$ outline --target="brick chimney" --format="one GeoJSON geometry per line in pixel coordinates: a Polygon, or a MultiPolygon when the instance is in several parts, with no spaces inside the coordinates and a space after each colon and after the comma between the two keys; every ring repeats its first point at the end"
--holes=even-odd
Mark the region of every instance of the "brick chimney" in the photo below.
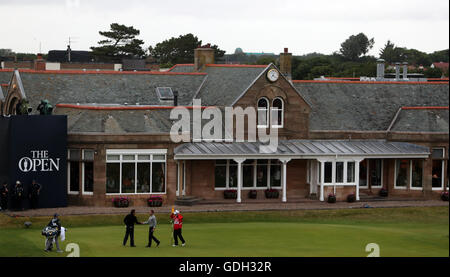
{"type": "Polygon", "coordinates": [[[213,64],[215,63],[214,56],[214,49],[210,47],[210,44],[206,44],[208,45],[198,47],[198,48],[194,50],[194,70],[197,71],[203,71],[205,68],[206,64],[213,64]]]}
{"type": "Polygon", "coordinates": [[[45,71],[46,69],[46,65],[45,61],[42,56],[42,53],[38,53],[37,55],[37,59],[34,62],[34,70],[40,70],[45,71]]]}
{"type": "Polygon", "coordinates": [[[280,53],[280,72],[289,80],[293,79],[292,78],[292,53],[290,53],[288,52],[288,48],[284,48],[284,52],[282,53],[280,53]]]}

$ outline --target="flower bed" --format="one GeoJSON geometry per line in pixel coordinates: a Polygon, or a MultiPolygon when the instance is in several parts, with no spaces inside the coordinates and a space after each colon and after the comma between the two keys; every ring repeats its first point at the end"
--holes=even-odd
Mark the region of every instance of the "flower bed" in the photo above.
{"type": "Polygon", "coordinates": [[[151,197],[147,199],[148,206],[151,207],[161,207],[163,202],[163,198],[160,196],[151,196],[151,197]]]}
{"type": "Polygon", "coordinates": [[[449,201],[449,192],[447,191],[443,192],[441,194],[441,199],[444,201],[449,201]]]}
{"type": "Polygon", "coordinates": [[[237,199],[237,191],[235,190],[225,190],[224,193],[224,198],[227,199],[237,199]]]}
{"type": "Polygon", "coordinates": [[[329,194],[327,200],[328,203],[336,203],[336,195],[332,194],[329,194]]]}
{"type": "Polygon", "coordinates": [[[268,198],[278,198],[279,196],[279,191],[275,189],[269,189],[265,190],[265,197],[268,198]]]}
{"type": "Polygon", "coordinates": [[[125,197],[116,197],[112,199],[112,201],[114,206],[120,208],[124,207],[128,207],[130,203],[130,202],[129,198],[125,197]]]}

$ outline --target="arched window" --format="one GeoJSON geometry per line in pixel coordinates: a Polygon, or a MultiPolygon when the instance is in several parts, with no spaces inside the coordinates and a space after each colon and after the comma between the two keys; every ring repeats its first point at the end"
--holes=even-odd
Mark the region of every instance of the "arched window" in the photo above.
{"type": "Polygon", "coordinates": [[[283,100],[279,97],[278,97],[274,99],[272,103],[271,113],[271,117],[272,127],[277,128],[282,128],[283,126],[284,118],[284,104],[283,100]]]}
{"type": "Polygon", "coordinates": [[[258,128],[267,128],[269,123],[268,124],[269,113],[268,115],[269,109],[269,102],[267,98],[260,98],[258,101],[258,105],[257,109],[258,115],[258,128]]]}

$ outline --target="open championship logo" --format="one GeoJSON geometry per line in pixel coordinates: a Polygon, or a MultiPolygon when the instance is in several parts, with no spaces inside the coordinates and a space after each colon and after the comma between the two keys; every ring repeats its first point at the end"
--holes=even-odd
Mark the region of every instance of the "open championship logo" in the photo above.
{"type": "Polygon", "coordinates": [[[19,160],[18,165],[19,169],[23,172],[46,172],[59,171],[60,163],[60,158],[53,159],[49,157],[47,150],[35,150],[30,152],[32,157],[24,157],[19,160]]]}

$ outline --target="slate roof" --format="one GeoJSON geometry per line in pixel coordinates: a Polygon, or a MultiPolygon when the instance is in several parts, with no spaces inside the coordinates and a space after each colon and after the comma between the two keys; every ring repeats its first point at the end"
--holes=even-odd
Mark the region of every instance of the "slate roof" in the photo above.
{"type": "Polygon", "coordinates": [[[233,103],[251,84],[266,68],[264,67],[234,67],[230,66],[220,67],[211,67],[207,66],[205,71],[208,75],[206,80],[196,97],[197,99],[201,99],[202,105],[211,106],[231,106],[233,103]]]}
{"type": "Polygon", "coordinates": [[[413,132],[442,132],[449,133],[449,109],[402,109],[399,114],[394,123],[390,131],[413,132]]]}
{"type": "Polygon", "coordinates": [[[0,84],[8,84],[10,81],[12,77],[13,73],[11,70],[1,70],[0,68],[0,84]]]}
{"type": "Polygon", "coordinates": [[[205,77],[204,75],[176,75],[154,74],[108,74],[96,73],[77,74],[45,73],[34,73],[20,72],[20,74],[26,95],[32,106],[36,107],[42,99],[47,99],[54,105],[61,103],[75,103],[130,104],[153,105],[168,104],[166,103],[161,103],[156,91],[156,87],[170,87],[174,90],[178,90],[178,101],[179,105],[186,105],[190,103],[195,93],[205,77]]]}
{"type": "Polygon", "coordinates": [[[333,156],[337,155],[342,156],[388,156],[390,157],[410,155],[415,156],[429,156],[429,148],[408,143],[400,142],[391,142],[384,140],[286,140],[284,141],[279,141],[277,149],[274,153],[261,153],[259,147],[263,144],[259,142],[236,142],[232,143],[220,142],[208,142],[186,143],[174,148],[175,158],[184,158],[207,157],[213,158],[219,156],[231,156],[235,157],[240,156],[250,157],[251,156],[258,157],[270,154],[281,156],[293,157],[306,156],[333,156]]]}
{"type": "MultiPolygon", "coordinates": [[[[386,131],[391,123],[400,107],[407,106],[449,106],[449,86],[441,84],[389,84],[347,83],[331,82],[327,83],[311,82],[304,82],[298,83],[294,82],[297,91],[307,99],[312,106],[312,110],[310,116],[310,130],[347,130],[370,131],[386,131]]],[[[447,111],[447,122],[448,120],[448,109],[447,111]]]]}
{"type": "Polygon", "coordinates": [[[63,108],[56,107],[54,114],[68,115],[68,133],[77,133],[96,132],[112,134],[131,133],[140,133],[165,134],[169,133],[172,126],[172,123],[169,118],[170,110],[167,109],[163,110],[83,110],[63,108]]]}
{"type": "Polygon", "coordinates": [[[171,72],[185,73],[186,72],[193,72],[194,70],[194,65],[192,64],[178,64],[169,69],[170,73],[171,72]]]}

